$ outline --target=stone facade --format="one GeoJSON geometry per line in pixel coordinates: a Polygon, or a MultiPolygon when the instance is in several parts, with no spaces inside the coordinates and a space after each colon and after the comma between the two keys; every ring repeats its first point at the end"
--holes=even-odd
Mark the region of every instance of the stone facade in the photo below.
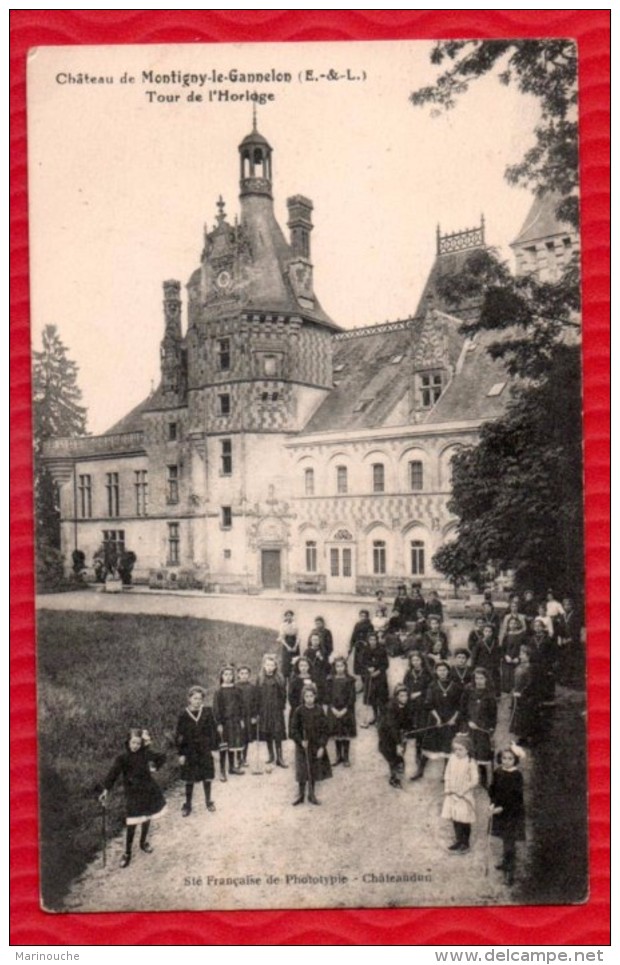
{"type": "Polygon", "coordinates": [[[181,285],[176,279],[164,282],[160,385],[145,401],[103,436],[50,441],[45,453],[60,490],[62,549],[69,569],[73,549],[84,551],[88,565],[103,542],[136,552],[135,578],[159,587],[199,586],[211,590],[258,591],[264,587],[365,593],[382,586],[389,591],[402,578],[437,584],[432,555],[454,532],[457,521],[449,511],[451,456],[475,440],[481,423],[504,410],[506,375],[479,344],[470,343],[459,334],[460,318],[446,313],[433,294],[431,281],[455,265],[454,259],[484,242],[483,228],[438,238],[437,259],[418,311],[411,318],[382,326],[343,331],[325,314],[315,293],[310,244],[312,202],[301,194],[289,199],[288,242],[273,215],[270,145],[255,128],[240,144],[240,216],[230,225],[220,198],[214,230],[205,232],[200,263],[187,284],[187,328],[183,335],[181,285]]]}

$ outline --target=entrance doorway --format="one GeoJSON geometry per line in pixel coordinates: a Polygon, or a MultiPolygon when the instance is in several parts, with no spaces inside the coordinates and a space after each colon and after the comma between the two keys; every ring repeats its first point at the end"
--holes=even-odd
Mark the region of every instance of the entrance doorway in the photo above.
{"type": "Polygon", "coordinates": [[[270,549],[261,551],[261,580],[263,588],[280,588],[281,584],[281,550],[270,549]]]}
{"type": "Polygon", "coordinates": [[[332,543],[327,545],[327,564],[326,587],[328,592],[354,593],[356,580],[355,573],[355,548],[353,544],[332,543]]]}

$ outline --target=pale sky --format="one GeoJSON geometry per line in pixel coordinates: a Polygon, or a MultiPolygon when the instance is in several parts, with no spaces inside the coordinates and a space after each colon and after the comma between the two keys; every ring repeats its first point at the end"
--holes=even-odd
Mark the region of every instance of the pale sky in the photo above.
{"type": "Polygon", "coordinates": [[[163,333],[162,281],[177,277],[184,286],[199,263],[204,222],[212,227],[220,192],[231,222],[238,211],[238,144],[252,126],[252,102],[212,103],[207,96],[214,91],[275,93],[275,100],[258,108],[258,127],[273,147],[275,213],[286,235],[286,197],[300,192],[314,201],[312,244],[315,291],[329,315],[344,328],[403,318],[413,313],[434,257],[436,224],[446,232],[477,225],[484,211],[488,240],[510,258],[509,242],[517,235],[532,200],[528,192],[510,187],[503,178],[506,166],[519,160],[532,142],[538,104],[492,77],[476,82],[451,113],[433,119],[428,108],[414,108],[407,99],[412,90],[431,83],[437,71],[429,62],[430,42],[407,42],[39,48],[29,62],[29,184],[33,346],[39,348],[41,328],[52,322],[77,363],[90,432],[101,433],[146,396],[159,377],[159,343],[163,333]],[[235,69],[247,72],[289,71],[291,83],[207,82],[197,90],[203,102],[185,100],[192,87],[142,83],[142,71],[205,73],[235,69]],[[365,71],[366,80],[299,80],[300,71],[326,72],[329,68],[358,77],[365,71]],[[57,83],[57,74],[115,76],[113,85],[57,83]],[[176,103],[147,103],[147,90],[182,95],[176,103]],[[134,85],[119,83],[125,70],[136,77],[134,85]]]}

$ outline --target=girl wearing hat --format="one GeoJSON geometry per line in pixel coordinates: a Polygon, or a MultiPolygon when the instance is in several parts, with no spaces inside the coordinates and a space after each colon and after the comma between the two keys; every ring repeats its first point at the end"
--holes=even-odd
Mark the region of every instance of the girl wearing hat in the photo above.
{"type": "Polygon", "coordinates": [[[491,835],[502,838],[503,846],[503,859],[496,869],[504,872],[506,885],[513,886],[516,860],[516,842],[525,840],[525,814],[523,788],[523,777],[519,768],[520,759],[524,756],[524,752],[515,743],[498,752],[497,758],[499,765],[494,772],[493,779],[489,792],[492,816],[491,835]]]}
{"type": "Polygon", "coordinates": [[[385,712],[379,720],[379,751],[387,762],[390,768],[389,785],[398,789],[402,788],[401,778],[404,771],[404,764],[405,742],[408,732],[412,729],[411,725],[412,713],[408,690],[404,684],[398,684],[385,712]]]}
{"type": "Polygon", "coordinates": [[[488,787],[492,759],[491,738],[497,724],[497,704],[488,673],[484,668],[478,667],[474,671],[473,684],[466,688],[462,695],[461,702],[461,713],[464,724],[467,728],[472,748],[472,755],[479,766],[482,787],[488,787]]]}
{"type": "Polygon", "coordinates": [[[303,688],[301,705],[294,712],[291,723],[290,735],[295,743],[295,766],[298,794],[293,803],[293,807],[301,804],[305,801],[306,785],[308,785],[308,801],[315,805],[320,805],[320,801],[315,797],[316,782],[330,778],[332,773],[326,747],[329,736],[329,728],[327,719],[322,709],[317,702],[317,690],[315,684],[309,683],[303,688]]]}
{"type": "Polygon", "coordinates": [[[175,738],[181,769],[181,778],[185,783],[185,802],[182,808],[182,816],[187,817],[191,814],[194,784],[202,782],[207,811],[215,811],[215,806],[211,800],[211,783],[215,775],[212,755],[218,747],[218,737],[212,708],[204,706],[205,690],[199,686],[191,686],[187,696],[187,706],[178,719],[175,738]]]}
{"type": "Polygon", "coordinates": [[[228,756],[229,771],[230,775],[244,775],[241,766],[241,757],[244,744],[244,711],[241,695],[235,685],[235,670],[231,665],[221,669],[219,677],[220,685],[214,694],[213,709],[219,737],[220,761],[220,781],[227,781],[226,770],[226,757],[228,756]]]}
{"type": "Polygon", "coordinates": [[[165,760],[165,755],[156,753],[151,748],[151,739],[147,731],[139,728],[133,728],[128,731],[124,752],[117,756],[104,782],[104,789],[99,798],[100,803],[105,807],[109,793],[118,778],[122,777],[126,810],[126,846],[119,865],[123,868],[127,867],[131,860],[133,843],[137,825],[141,826],[140,841],[140,849],[148,854],[154,850],[147,840],[151,821],[162,816],[166,808],[165,797],[152,775],[152,769],[159,769],[165,760]]]}
{"type": "Polygon", "coordinates": [[[478,768],[471,755],[471,745],[467,736],[458,735],[453,739],[444,777],[444,796],[441,817],[453,821],[455,840],[448,850],[458,854],[464,854],[469,851],[471,827],[476,818],[475,800],[473,792],[478,783],[478,768]]]}

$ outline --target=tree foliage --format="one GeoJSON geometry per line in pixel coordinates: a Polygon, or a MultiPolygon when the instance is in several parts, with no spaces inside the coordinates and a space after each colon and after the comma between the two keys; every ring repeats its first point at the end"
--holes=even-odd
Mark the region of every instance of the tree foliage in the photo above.
{"type": "MultiPolygon", "coordinates": [[[[450,580],[461,581],[466,570],[478,584],[489,566],[515,570],[518,585],[540,589],[551,583],[557,591],[579,592],[583,579],[583,525],[579,266],[575,258],[556,282],[542,282],[535,273],[515,277],[493,250],[473,250],[460,272],[442,279],[439,292],[449,306],[475,299],[481,307],[477,318],[462,325],[463,334],[481,340],[492,357],[501,361],[512,378],[511,398],[503,417],[482,427],[478,445],[462,449],[453,459],[453,495],[449,508],[460,518],[455,541],[435,554],[434,563],[450,580]]],[[[527,187],[540,197],[552,193],[560,199],[555,212],[559,220],[578,227],[577,52],[574,42],[565,39],[535,40],[441,41],[434,46],[430,60],[441,69],[435,83],[411,94],[413,105],[431,105],[435,113],[454,108],[458,100],[478,78],[494,72],[503,84],[515,84],[522,94],[535,96],[541,108],[533,146],[505,173],[509,183],[527,187]]]]}
{"type": "Polygon", "coordinates": [[[471,579],[478,583],[487,566],[515,570],[518,585],[539,588],[550,583],[560,591],[578,592],[583,580],[581,366],[578,274],[572,263],[556,283],[540,282],[534,275],[515,278],[491,251],[476,251],[466,261],[462,271],[441,282],[441,295],[455,304],[465,295],[476,295],[481,300],[480,317],[461,326],[467,336],[484,338],[489,353],[502,361],[513,380],[510,399],[505,416],[482,427],[479,443],[458,453],[453,460],[453,495],[449,508],[459,517],[458,536],[449,554],[436,554],[435,565],[450,579],[461,578],[464,566],[469,566],[471,579]]]}
{"type": "Polygon", "coordinates": [[[81,404],[81,392],[77,383],[78,367],[69,357],[67,349],[61,340],[56,326],[46,325],[42,335],[42,349],[33,353],[33,419],[35,520],[38,558],[43,562],[54,549],[58,550],[60,546],[60,519],[56,488],[42,457],[45,440],[65,436],[83,435],[86,431],[86,410],[81,404]]]}
{"type": "Polygon", "coordinates": [[[576,227],[578,223],[577,181],[578,173],[577,80],[577,47],[572,39],[558,39],[440,41],[432,49],[431,62],[443,69],[433,84],[411,93],[411,102],[417,106],[431,104],[435,113],[454,108],[458,99],[476,79],[494,71],[503,85],[514,84],[523,94],[535,96],[540,104],[540,118],[534,132],[535,143],[518,162],[507,169],[506,176],[510,183],[527,187],[540,196],[552,191],[561,196],[557,211],[558,218],[576,227]]]}

